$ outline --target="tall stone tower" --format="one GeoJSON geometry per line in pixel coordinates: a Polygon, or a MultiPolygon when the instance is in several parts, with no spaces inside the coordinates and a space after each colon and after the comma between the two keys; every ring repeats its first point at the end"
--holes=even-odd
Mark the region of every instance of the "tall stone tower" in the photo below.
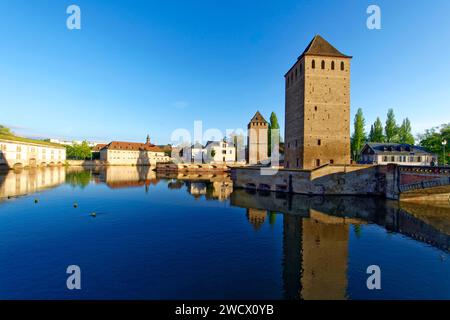
{"type": "Polygon", "coordinates": [[[343,54],[320,36],[316,35],[295,63],[285,75],[285,168],[312,169],[325,164],[350,164],[351,157],[350,150],[350,61],[352,57],[343,54]]]}
{"type": "Polygon", "coordinates": [[[247,145],[248,149],[248,164],[257,164],[268,159],[268,123],[261,114],[257,111],[253,118],[251,120],[248,125],[248,141],[247,145]]]}

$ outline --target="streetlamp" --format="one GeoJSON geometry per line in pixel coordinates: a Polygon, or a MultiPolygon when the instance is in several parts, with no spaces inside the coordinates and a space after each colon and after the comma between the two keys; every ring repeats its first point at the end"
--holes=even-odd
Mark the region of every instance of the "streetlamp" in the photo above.
{"type": "Polygon", "coordinates": [[[447,144],[447,140],[444,139],[442,142],[443,150],[443,165],[445,168],[446,164],[446,160],[445,147],[447,144]]]}

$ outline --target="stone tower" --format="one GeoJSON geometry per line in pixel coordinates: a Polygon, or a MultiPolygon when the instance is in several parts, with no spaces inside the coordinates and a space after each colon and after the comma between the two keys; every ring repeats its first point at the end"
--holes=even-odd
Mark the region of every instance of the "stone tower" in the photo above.
{"type": "Polygon", "coordinates": [[[253,118],[251,120],[248,125],[248,164],[258,164],[268,159],[268,123],[261,114],[257,111],[253,118]]]}
{"type": "Polygon", "coordinates": [[[295,63],[285,75],[285,168],[312,169],[325,164],[350,164],[351,157],[350,150],[350,64],[351,56],[344,55],[319,35],[316,35],[295,63]]]}

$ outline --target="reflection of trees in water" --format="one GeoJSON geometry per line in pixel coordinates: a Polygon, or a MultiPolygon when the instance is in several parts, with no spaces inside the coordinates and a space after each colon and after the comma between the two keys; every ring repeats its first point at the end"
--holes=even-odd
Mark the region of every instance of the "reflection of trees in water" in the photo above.
{"type": "Polygon", "coordinates": [[[72,186],[73,187],[79,187],[84,188],[90,183],[92,176],[91,171],[84,170],[82,171],[77,171],[67,172],[66,175],[66,184],[68,184],[72,186]]]}
{"type": "Polygon", "coordinates": [[[184,185],[184,182],[179,180],[174,180],[176,181],[169,181],[168,186],[169,189],[173,189],[173,190],[177,189],[181,189],[184,185]]]}

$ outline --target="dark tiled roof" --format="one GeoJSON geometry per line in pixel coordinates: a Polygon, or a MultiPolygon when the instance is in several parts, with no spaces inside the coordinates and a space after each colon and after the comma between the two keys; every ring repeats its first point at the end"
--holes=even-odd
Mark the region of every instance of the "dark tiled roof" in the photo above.
{"type": "Polygon", "coordinates": [[[160,148],[152,144],[129,142],[113,141],[104,147],[105,148],[109,150],[118,150],[139,151],[147,151],[158,152],[162,152],[164,151],[160,148]]]}
{"type": "MultiPolygon", "coordinates": [[[[346,58],[353,58],[349,56],[342,53],[338,50],[322,37],[320,35],[316,35],[311,41],[301,55],[299,56],[297,60],[301,60],[304,56],[308,55],[317,56],[322,56],[346,58]]],[[[285,76],[292,70],[297,63],[297,62],[286,72],[285,76]]]]}
{"type": "Polygon", "coordinates": [[[104,148],[104,147],[108,145],[106,144],[98,144],[96,145],[92,148],[92,149],[93,152],[97,152],[104,148]]]}
{"type": "Polygon", "coordinates": [[[351,58],[351,56],[348,56],[342,53],[334,47],[327,41],[319,35],[316,35],[309,44],[304,51],[300,57],[307,55],[329,56],[334,57],[351,58]]]}
{"type": "Polygon", "coordinates": [[[250,123],[259,122],[257,123],[264,122],[262,123],[267,123],[267,122],[264,118],[260,113],[261,112],[257,111],[251,120],[250,123]]]}
{"type": "Polygon", "coordinates": [[[367,146],[368,147],[373,150],[375,154],[381,154],[385,155],[396,154],[403,154],[408,155],[412,153],[418,155],[422,154],[423,155],[434,155],[421,147],[407,144],[391,143],[367,143],[363,149],[363,153],[367,146]]]}

